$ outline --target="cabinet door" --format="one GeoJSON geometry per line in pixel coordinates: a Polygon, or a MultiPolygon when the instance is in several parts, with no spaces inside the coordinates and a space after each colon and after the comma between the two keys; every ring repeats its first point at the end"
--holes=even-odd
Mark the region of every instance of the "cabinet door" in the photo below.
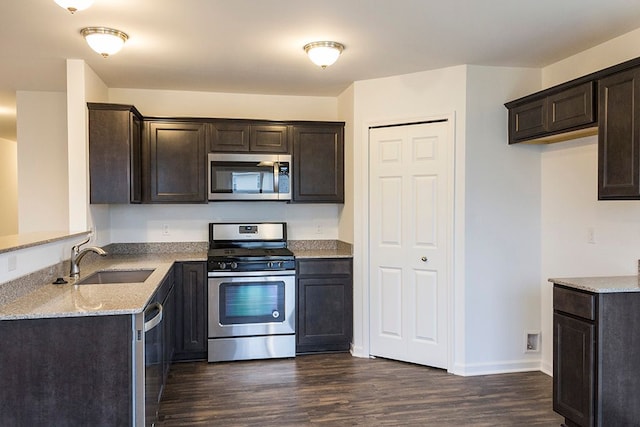
{"type": "Polygon", "coordinates": [[[173,360],[189,360],[206,359],[207,355],[207,307],[206,264],[202,262],[186,262],[178,264],[177,270],[176,314],[176,349],[173,360]]]}
{"type": "Polygon", "coordinates": [[[548,129],[547,99],[543,98],[509,109],[509,144],[528,139],[545,133],[548,129]]]}
{"type": "Polygon", "coordinates": [[[209,150],[212,152],[245,152],[249,151],[249,143],[250,133],[248,124],[244,124],[232,122],[216,122],[211,124],[211,140],[209,150]]]}
{"type": "Polygon", "coordinates": [[[554,353],[553,378],[554,383],[553,392],[553,410],[580,426],[594,426],[595,363],[595,327],[593,323],[567,316],[556,312],[554,316],[554,338],[553,349],[554,353]]]}
{"type": "Polygon", "coordinates": [[[289,153],[288,134],[288,127],[285,125],[250,125],[250,152],[289,153]]]}
{"type": "Polygon", "coordinates": [[[293,161],[294,165],[293,202],[317,202],[344,203],[344,127],[339,125],[325,126],[298,125],[293,127],[293,161]]]}
{"type": "Polygon", "coordinates": [[[599,125],[598,148],[598,199],[640,199],[639,173],[640,167],[640,109],[635,108],[640,100],[640,69],[633,69],[628,71],[615,74],[599,81],[599,125]]]}
{"type": "Polygon", "coordinates": [[[0,322],[0,335],[4,344],[0,355],[0,406],[2,414],[1,424],[5,426],[129,426],[133,418],[132,395],[132,343],[135,339],[132,335],[132,321],[130,315],[115,315],[41,319],[25,319],[0,322]]]}
{"type": "Polygon", "coordinates": [[[104,104],[89,103],[89,161],[90,183],[90,203],[95,204],[130,203],[138,203],[142,202],[141,139],[142,135],[141,118],[133,106],[126,105],[104,104]]]}
{"type": "Polygon", "coordinates": [[[353,309],[352,263],[350,259],[322,259],[297,261],[298,278],[297,283],[297,299],[296,352],[301,353],[335,351],[349,351],[352,337],[353,309]]]}
{"type": "Polygon", "coordinates": [[[204,123],[168,122],[158,122],[154,121],[148,123],[149,151],[150,155],[149,166],[150,202],[170,202],[203,203],[207,202],[206,185],[206,129],[204,123]]]}
{"type": "Polygon", "coordinates": [[[297,352],[302,353],[312,351],[348,351],[351,342],[352,326],[351,314],[352,310],[352,293],[350,284],[351,278],[302,278],[298,280],[298,306],[299,313],[297,321],[297,352]]]}
{"type": "Polygon", "coordinates": [[[567,130],[585,125],[594,123],[595,119],[595,110],[593,93],[594,89],[594,82],[588,82],[583,84],[549,96],[548,99],[548,108],[549,118],[548,122],[550,131],[558,131],[567,130]]]}

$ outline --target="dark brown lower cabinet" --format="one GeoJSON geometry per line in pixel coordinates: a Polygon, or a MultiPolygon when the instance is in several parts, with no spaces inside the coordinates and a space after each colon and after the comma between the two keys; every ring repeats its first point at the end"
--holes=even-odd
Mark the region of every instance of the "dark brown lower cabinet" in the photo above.
{"type": "Polygon", "coordinates": [[[98,316],[44,319],[32,319],[0,321],[0,334],[3,344],[0,353],[0,424],[10,426],[108,426],[132,426],[132,326],[131,315],[116,316],[98,316]]]}
{"type": "Polygon", "coordinates": [[[176,305],[176,348],[173,361],[203,360],[207,358],[207,303],[206,262],[183,262],[176,264],[176,278],[177,282],[176,305]]]}
{"type": "Polygon", "coordinates": [[[333,259],[307,259],[297,261],[297,303],[296,350],[298,354],[318,352],[328,352],[349,351],[352,338],[353,306],[352,263],[351,258],[335,258],[333,259]]]}
{"type": "Polygon", "coordinates": [[[638,363],[640,359],[640,293],[635,292],[619,293],[590,293],[555,284],[554,289],[553,341],[554,369],[553,407],[556,412],[565,417],[565,426],[635,426],[640,418],[640,367],[638,363]]]}
{"type": "MultiPolygon", "coordinates": [[[[151,424],[155,419],[155,411],[160,400],[170,361],[168,357],[172,352],[173,297],[174,287],[173,271],[171,270],[152,298],[152,302],[160,302],[163,306],[162,322],[144,333],[145,314],[123,315],[105,315],[36,319],[0,320],[0,336],[3,344],[0,353],[0,426],[129,426],[151,424]],[[143,406],[134,409],[134,402],[143,406]],[[135,383],[140,379],[145,381],[141,384],[135,383]]],[[[75,304],[88,303],[79,297],[75,304]]]]}

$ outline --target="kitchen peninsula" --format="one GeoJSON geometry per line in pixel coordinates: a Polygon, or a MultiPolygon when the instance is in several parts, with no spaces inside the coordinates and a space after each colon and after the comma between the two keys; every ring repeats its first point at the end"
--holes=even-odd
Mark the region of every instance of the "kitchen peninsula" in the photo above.
{"type": "Polygon", "coordinates": [[[640,288],[637,276],[618,276],[612,277],[555,278],[549,279],[553,284],[553,345],[554,373],[553,402],[554,410],[565,417],[566,426],[635,425],[640,417],[638,398],[640,391],[640,369],[637,364],[640,357],[640,288]]]}

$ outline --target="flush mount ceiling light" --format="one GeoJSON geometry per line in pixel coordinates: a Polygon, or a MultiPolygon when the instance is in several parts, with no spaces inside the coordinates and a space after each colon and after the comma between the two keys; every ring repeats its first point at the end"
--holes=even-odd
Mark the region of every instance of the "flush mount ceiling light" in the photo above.
{"type": "Polygon", "coordinates": [[[336,62],[336,61],[344,49],[344,45],[331,41],[320,41],[306,44],[303,49],[307,54],[312,62],[324,69],[336,62]]]}
{"type": "Polygon", "coordinates": [[[93,0],[54,0],[58,5],[68,10],[72,14],[77,11],[86,9],[92,5],[93,0]]]}
{"type": "Polygon", "coordinates": [[[128,35],[121,31],[114,29],[102,27],[88,27],[82,29],[80,32],[92,49],[106,58],[107,56],[112,55],[121,50],[124,44],[128,39],[128,35]]]}

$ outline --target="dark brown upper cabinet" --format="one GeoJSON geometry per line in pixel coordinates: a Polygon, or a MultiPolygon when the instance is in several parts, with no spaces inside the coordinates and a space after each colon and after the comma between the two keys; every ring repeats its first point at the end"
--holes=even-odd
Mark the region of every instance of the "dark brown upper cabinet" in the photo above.
{"type": "Polygon", "coordinates": [[[614,74],[599,81],[599,95],[600,99],[599,108],[598,169],[599,184],[598,189],[598,198],[602,200],[611,199],[640,199],[640,108],[636,108],[640,100],[640,68],[637,68],[614,74]]]}
{"type": "Polygon", "coordinates": [[[148,160],[146,165],[149,193],[149,203],[207,203],[206,182],[206,123],[162,120],[145,121],[146,129],[145,133],[147,140],[148,160]]]}
{"type": "Polygon", "coordinates": [[[317,124],[294,125],[292,134],[293,146],[293,202],[326,203],[344,203],[344,123],[329,123],[317,124]]]}
{"type": "Polygon", "coordinates": [[[142,169],[141,158],[142,116],[133,105],[88,103],[89,116],[89,155],[90,177],[90,204],[142,203],[142,169]]]}
{"type": "Polygon", "coordinates": [[[238,120],[236,121],[216,121],[211,124],[211,138],[209,150],[212,152],[252,152],[275,153],[289,153],[288,128],[287,124],[260,122],[254,122],[238,120]]]}
{"type": "Polygon", "coordinates": [[[544,143],[555,142],[573,137],[578,133],[582,135],[595,134],[595,128],[597,124],[595,88],[595,82],[590,81],[573,86],[557,88],[532,95],[505,104],[509,110],[509,143],[529,142],[544,143]]]}

